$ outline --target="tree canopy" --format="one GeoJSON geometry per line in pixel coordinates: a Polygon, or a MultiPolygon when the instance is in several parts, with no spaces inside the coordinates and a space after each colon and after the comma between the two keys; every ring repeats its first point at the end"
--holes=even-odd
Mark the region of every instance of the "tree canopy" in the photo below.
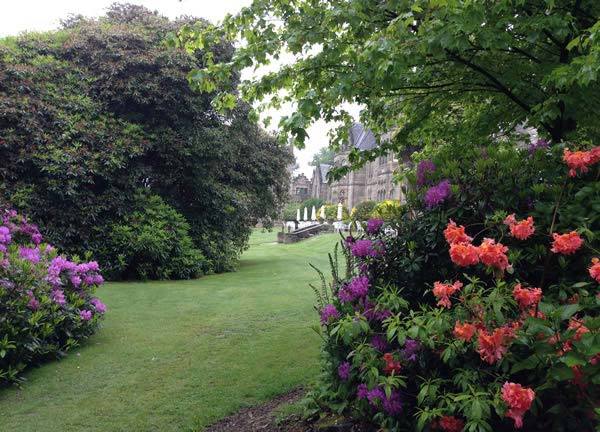
{"type": "Polygon", "coordinates": [[[335,153],[333,149],[329,147],[322,147],[318,152],[314,154],[311,164],[313,166],[317,166],[321,164],[333,164],[334,162],[335,153]]]}
{"type": "Polygon", "coordinates": [[[287,192],[289,153],[248,118],[249,106],[238,100],[227,114],[218,113],[211,105],[214,94],[193,92],[188,83],[188,73],[206,65],[202,60],[208,55],[217,62],[231,60],[234,50],[231,44],[220,41],[194,53],[168,46],[164,41],[186,23],[205,27],[207,22],[191,18],[171,21],[140,6],[113,5],[105,16],[98,19],[71,18],[56,32],[24,35],[0,41],[0,161],[0,198],[35,219],[52,242],[68,252],[105,251],[105,257],[112,257],[109,232],[134,208],[139,208],[139,196],[158,195],[186,219],[195,245],[212,262],[216,271],[226,269],[245,246],[252,225],[259,219],[267,220],[275,216],[287,192]]]}
{"type": "Polygon", "coordinates": [[[358,166],[384,152],[401,152],[408,147],[458,139],[475,143],[512,132],[518,125],[534,126],[542,135],[555,141],[597,139],[600,128],[598,123],[600,56],[600,3],[594,0],[504,0],[492,1],[442,0],[337,0],[256,0],[237,15],[226,17],[222,24],[194,32],[192,27],[180,33],[180,41],[190,48],[202,47],[211,41],[224,39],[237,42],[240,47],[231,58],[221,61],[206,56],[206,66],[190,74],[191,81],[206,92],[221,88],[217,100],[225,101],[232,96],[231,80],[241,68],[258,67],[292,57],[275,71],[242,81],[237,88],[246,100],[277,107],[286,102],[294,102],[296,110],[280,122],[281,131],[292,136],[299,147],[303,146],[308,126],[318,118],[339,123],[333,145],[347,139],[347,128],[352,120],[346,108],[349,102],[362,106],[361,121],[380,135],[391,132],[391,139],[374,151],[350,153],[350,164],[358,166]]]}

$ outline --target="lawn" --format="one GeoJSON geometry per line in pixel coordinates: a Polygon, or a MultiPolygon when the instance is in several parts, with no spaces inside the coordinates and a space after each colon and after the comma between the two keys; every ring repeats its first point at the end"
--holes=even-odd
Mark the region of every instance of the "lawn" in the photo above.
{"type": "Polygon", "coordinates": [[[253,236],[250,249],[244,254],[238,272],[210,276],[191,281],[106,284],[98,293],[109,309],[102,329],[82,347],[72,352],[63,361],[47,363],[26,373],[27,381],[21,388],[0,389],[0,430],[25,432],[108,431],[196,431],[241,407],[258,403],[311,380],[318,371],[319,338],[309,327],[319,321],[313,309],[313,295],[307,283],[317,280],[315,272],[308,266],[309,262],[326,269],[328,254],[338,237],[332,233],[290,245],[274,244],[276,234],[257,231],[253,236]]]}

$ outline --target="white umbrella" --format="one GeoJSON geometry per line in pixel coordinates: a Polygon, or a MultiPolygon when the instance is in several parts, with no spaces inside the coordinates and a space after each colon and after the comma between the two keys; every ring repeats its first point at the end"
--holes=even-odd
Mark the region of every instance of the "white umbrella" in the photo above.
{"type": "Polygon", "coordinates": [[[312,221],[316,221],[317,217],[316,216],[316,210],[315,206],[312,206],[311,219],[312,221]]]}
{"type": "Polygon", "coordinates": [[[297,211],[296,220],[299,221],[301,220],[300,208],[298,208],[297,211]]]}
{"type": "Polygon", "coordinates": [[[308,210],[306,206],[304,209],[304,219],[302,220],[307,221],[308,221],[308,210]]]}
{"type": "Polygon", "coordinates": [[[325,214],[325,206],[323,205],[320,209],[320,218],[323,220],[325,220],[326,215],[325,214]]]}
{"type": "Polygon", "coordinates": [[[342,208],[343,208],[341,203],[338,204],[337,213],[337,220],[340,221],[342,220],[342,208]]]}

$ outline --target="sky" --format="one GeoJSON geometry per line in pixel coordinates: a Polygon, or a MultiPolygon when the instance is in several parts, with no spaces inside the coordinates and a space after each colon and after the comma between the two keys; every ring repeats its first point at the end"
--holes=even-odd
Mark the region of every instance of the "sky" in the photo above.
{"type": "MultiPolygon", "coordinates": [[[[4,0],[0,17],[0,36],[14,35],[26,31],[36,31],[51,30],[60,26],[60,20],[72,14],[80,14],[86,16],[98,16],[103,14],[108,6],[116,0],[4,0]]],[[[243,7],[250,4],[252,0],[128,0],[129,3],[143,5],[164,15],[173,18],[182,15],[190,15],[205,18],[215,23],[222,19],[227,13],[235,13],[243,7]]],[[[309,136],[304,150],[294,150],[299,168],[296,173],[302,172],[310,178],[312,174],[312,168],[309,164],[313,156],[320,148],[325,147],[328,143],[327,133],[330,128],[325,122],[320,121],[308,130],[309,136]]],[[[272,124],[276,125],[280,117],[290,112],[290,108],[265,113],[273,118],[272,124]]]]}

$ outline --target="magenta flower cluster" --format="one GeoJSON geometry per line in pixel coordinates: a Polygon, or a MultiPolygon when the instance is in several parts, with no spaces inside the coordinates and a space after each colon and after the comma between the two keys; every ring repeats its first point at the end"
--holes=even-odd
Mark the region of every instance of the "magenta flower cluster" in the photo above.
{"type": "Polygon", "coordinates": [[[389,399],[386,395],[384,390],[381,386],[377,386],[370,390],[368,388],[365,384],[360,384],[357,388],[357,399],[366,399],[372,407],[379,409],[380,408],[389,415],[394,416],[400,414],[402,411],[402,404],[400,392],[397,390],[392,390],[389,399]]]}
{"type": "Polygon", "coordinates": [[[335,320],[339,319],[340,315],[336,307],[332,304],[328,304],[322,308],[321,313],[321,323],[325,325],[329,323],[333,320],[335,320]]]}
{"type": "Polygon", "coordinates": [[[444,180],[436,185],[431,187],[426,191],[424,199],[425,203],[428,208],[432,208],[440,204],[446,200],[451,194],[451,185],[449,180],[444,180]]]}
{"type": "Polygon", "coordinates": [[[367,276],[358,276],[351,280],[347,285],[340,289],[338,296],[340,300],[344,303],[352,302],[352,301],[366,297],[370,286],[370,282],[367,276]]]}
{"type": "Polygon", "coordinates": [[[351,368],[351,366],[349,362],[342,362],[338,367],[338,375],[343,381],[347,381],[349,379],[351,368]]]}
{"type": "Polygon", "coordinates": [[[418,353],[419,353],[422,347],[421,343],[419,341],[412,339],[406,339],[403,350],[401,352],[402,356],[405,360],[413,362],[417,360],[418,353]]]}
{"type": "Polygon", "coordinates": [[[383,254],[383,244],[378,241],[375,242],[369,239],[363,239],[354,241],[350,248],[352,255],[358,258],[376,257],[383,254]]]}
{"type": "MultiPolygon", "coordinates": [[[[14,210],[5,210],[0,217],[0,259],[1,267],[7,277],[6,282],[11,286],[10,279],[14,269],[18,273],[19,260],[29,263],[35,267],[35,272],[45,274],[44,281],[48,284],[46,290],[42,284],[34,289],[27,289],[22,295],[28,309],[32,311],[38,311],[42,304],[39,297],[45,296],[56,305],[64,306],[69,302],[65,291],[74,291],[80,298],[89,299],[88,289],[101,285],[104,281],[97,262],[75,263],[57,254],[53,246],[42,244],[43,238],[36,225],[28,222],[26,218],[18,215],[14,210]]],[[[95,313],[102,315],[106,312],[106,307],[98,298],[90,298],[89,303],[91,308],[81,310],[79,314],[81,319],[85,321],[90,321],[95,313]]]]}
{"type": "Polygon", "coordinates": [[[368,234],[374,235],[378,233],[384,224],[384,221],[380,219],[374,218],[367,220],[367,229],[366,229],[368,234]]]}
{"type": "Polygon", "coordinates": [[[528,148],[528,151],[532,154],[539,150],[543,150],[549,148],[550,144],[547,140],[541,139],[539,139],[534,142],[531,142],[531,143],[528,148]]]}
{"type": "Polygon", "coordinates": [[[435,172],[436,167],[434,163],[430,160],[425,160],[420,162],[417,166],[416,175],[416,179],[417,185],[422,186],[428,183],[428,175],[435,172]]]}

